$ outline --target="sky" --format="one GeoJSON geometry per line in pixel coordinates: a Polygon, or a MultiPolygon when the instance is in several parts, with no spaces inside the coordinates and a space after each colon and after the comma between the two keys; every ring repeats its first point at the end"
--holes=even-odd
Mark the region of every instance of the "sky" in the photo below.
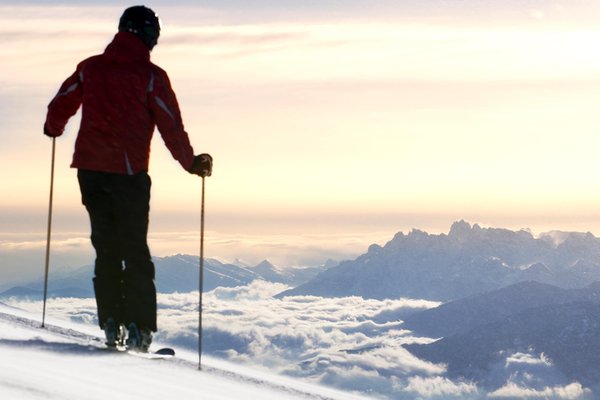
{"type": "MultiPolygon", "coordinates": [[[[599,136],[600,64],[599,3],[591,1],[528,0],[493,2],[480,0],[334,1],[180,1],[147,2],[160,16],[164,28],[151,59],[168,72],[178,97],[187,131],[196,152],[210,152],[215,160],[213,176],[206,181],[207,255],[227,259],[241,258],[255,263],[266,257],[281,265],[317,264],[329,258],[350,258],[364,252],[371,243],[383,244],[397,232],[416,228],[438,233],[447,231],[453,221],[463,219],[486,226],[530,229],[538,233],[553,229],[600,232],[599,136]]],[[[50,175],[51,141],[41,134],[46,105],[80,60],[101,52],[113,37],[120,14],[130,3],[119,1],[0,1],[0,49],[3,59],[0,81],[0,124],[5,140],[0,149],[0,256],[14,275],[43,261],[50,175]]],[[[157,256],[198,252],[200,180],[188,174],[172,159],[157,133],[153,142],[150,171],[153,180],[150,235],[151,250],[157,256]]],[[[81,265],[92,259],[86,213],[81,203],[74,171],[69,166],[79,123],[76,116],[57,143],[53,233],[55,237],[53,263],[81,265]]]]}

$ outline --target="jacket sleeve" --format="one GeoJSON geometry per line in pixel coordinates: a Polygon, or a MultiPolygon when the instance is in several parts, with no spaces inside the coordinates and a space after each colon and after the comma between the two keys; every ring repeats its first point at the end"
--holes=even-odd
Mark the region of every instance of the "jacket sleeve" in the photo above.
{"type": "Polygon", "coordinates": [[[189,171],[192,166],[194,158],[193,148],[190,143],[189,136],[184,128],[178,103],[166,72],[157,67],[153,71],[152,81],[149,92],[149,105],[159,131],[167,147],[173,156],[182,166],[185,170],[189,171]]]}
{"type": "Polygon", "coordinates": [[[45,124],[45,129],[53,136],[61,136],[68,121],[77,111],[82,101],[82,82],[81,63],[75,72],[68,78],[64,82],[56,95],[49,104],[45,124]]]}

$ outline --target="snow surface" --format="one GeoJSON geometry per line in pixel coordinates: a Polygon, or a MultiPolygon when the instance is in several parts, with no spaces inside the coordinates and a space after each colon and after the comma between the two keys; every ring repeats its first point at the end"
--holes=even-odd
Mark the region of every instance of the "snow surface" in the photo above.
{"type": "Polygon", "coordinates": [[[251,398],[265,400],[307,399],[356,400],[367,398],[253,370],[212,358],[203,356],[202,371],[198,370],[197,354],[181,352],[174,358],[162,360],[151,360],[106,350],[98,333],[98,327],[47,317],[45,328],[41,328],[40,316],[0,303],[0,398],[25,400],[34,399],[88,400],[125,399],[173,399],[200,398],[204,400],[217,399],[246,399],[251,398]]]}

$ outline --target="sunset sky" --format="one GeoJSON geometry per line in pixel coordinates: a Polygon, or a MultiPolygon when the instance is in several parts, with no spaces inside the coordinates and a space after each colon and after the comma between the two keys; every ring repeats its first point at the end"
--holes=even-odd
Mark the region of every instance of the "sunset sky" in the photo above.
{"type": "MultiPolygon", "coordinates": [[[[484,225],[541,232],[552,229],[600,232],[600,2],[528,0],[495,2],[480,0],[215,1],[167,1],[147,2],[160,16],[164,29],[151,59],[168,72],[180,103],[185,125],[196,152],[210,152],[215,160],[214,175],[207,180],[207,255],[256,262],[267,256],[280,265],[298,265],[361,254],[371,242],[383,244],[396,232],[417,228],[433,232],[446,232],[453,221],[463,219],[484,225]]],[[[17,274],[43,260],[50,171],[51,140],[41,135],[46,106],[62,82],[83,58],[102,52],[112,38],[122,11],[133,3],[118,1],[0,1],[0,124],[4,141],[0,149],[0,257],[8,269],[17,274]]],[[[150,244],[154,255],[197,252],[201,180],[186,173],[172,158],[156,133],[149,171],[153,179],[150,244]]],[[[75,117],[57,143],[55,202],[55,262],[68,267],[91,262],[87,216],[81,204],[74,170],[69,168],[79,121],[75,117]]]]}

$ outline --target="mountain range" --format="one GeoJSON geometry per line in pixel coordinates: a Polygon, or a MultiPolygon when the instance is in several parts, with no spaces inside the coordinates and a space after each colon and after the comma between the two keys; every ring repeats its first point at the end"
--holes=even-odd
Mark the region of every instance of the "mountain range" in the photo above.
{"type": "Polygon", "coordinates": [[[597,386],[600,381],[600,284],[596,283],[582,289],[565,289],[535,282],[523,282],[492,292],[444,304],[436,308],[420,312],[406,318],[404,326],[424,335],[443,338],[428,344],[413,344],[405,346],[411,353],[422,359],[447,365],[448,377],[473,380],[488,386],[497,385],[495,369],[499,365],[507,365],[507,358],[516,354],[531,354],[546,359],[548,364],[554,366],[567,381],[577,381],[587,387],[597,386]]]}
{"type": "Polygon", "coordinates": [[[551,284],[563,288],[578,288],[600,279],[600,240],[590,233],[549,232],[536,237],[526,230],[514,231],[496,228],[483,228],[476,224],[472,225],[463,220],[453,224],[448,234],[431,234],[418,230],[412,230],[409,234],[398,233],[384,246],[374,244],[369,247],[367,252],[354,260],[344,261],[337,266],[324,271],[306,283],[282,293],[277,297],[301,295],[330,296],[334,297],[355,296],[379,299],[403,297],[447,301],[487,292],[524,281],[534,281],[551,284]]]}
{"type": "MultiPolygon", "coordinates": [[[[204,266],[204,291],[209,291],[219,287],[233,287],[246,285],[253,281],[258,279],[295,286],[310,279],[326,268],[326,266],[282,269],[265,260],[255,266],[248,266],[241,263],[224,263],[216,259],[205,259],[204,266]]],[[[199,284],[199,260],[198,256],[178,254],[173,256],[152,258],[156,269],[156,282],[157,292],[162,293],[187,292],[198,290],[199,284]]],[[[50,273],[48,285],[48,297],[94,297],[92,284],[93,266],[89,265],[73,270],[64,270],[50,273]]],[[[41,278],[35,281],[16,286],[0,294],[0,298],[16,297],[39,298],[43,296],[43,289],[44,283],[41,278]]]]}
{"type": "MultiPolygon", "coordinates": [[[[600,303],[600,282],[593,283],[586,287],[577,289],[565,289],[542,283],[529,281],[519,283],[480,295],[476,295],[442,304],[438,307],[425,310],[407,316],[399,315],[404,322],[404,327],[427,337],[438,338],[464,334],[479,326],[493,323],[524,311],[541,307],[574,303],[600,303]]],[[[394,314],[386,313],[385,319],[395,319],[394,314]]]]}

